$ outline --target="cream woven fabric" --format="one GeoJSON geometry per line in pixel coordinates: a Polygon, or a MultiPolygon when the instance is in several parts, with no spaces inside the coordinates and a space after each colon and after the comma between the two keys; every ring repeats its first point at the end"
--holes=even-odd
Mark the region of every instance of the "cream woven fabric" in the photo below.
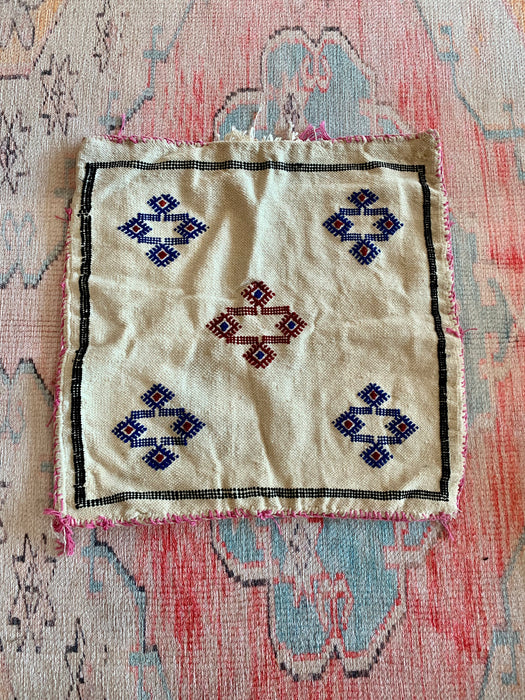
{"type": "Polygon", "coordinates": [[[87,140],[79,156],[65,291],[65,327],[57,426],[57,507],[80,524],[102,517],[122,521],[229,512],[381,513],[385,517],[454,515],[463,467],[463,413],[461,343],[453,306],[451,273],[448,265],[444,197],[439,175],[439,150],[435,135],[427,133],[414,137],[345,142],[218,142],[201,147],[157,141],[142,143],[87,140]]]}

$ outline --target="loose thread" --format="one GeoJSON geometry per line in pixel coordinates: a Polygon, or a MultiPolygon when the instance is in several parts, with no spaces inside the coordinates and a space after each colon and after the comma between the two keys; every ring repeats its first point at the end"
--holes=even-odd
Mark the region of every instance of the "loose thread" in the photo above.
{"type": "Polygon", "coordinates": [[[73,527],[77,524],[72,516],[63,514],[51,508],[43,510],[45,514],[53,516],[53,521],[52,526],[57,535],[62,535],[64,542],[57,541],[57,550],[60,555],[64,553],[69,556],[73,556],[75,549],[75,542],[73,536],[73,527]]]}
{"type": "Polygon", "coordinates": [[[121,125],[118,134],[118,138],[121,139],[123,138],[123,132],[125,128],[126,122],[126,116],[124,112],[121,116],[121,125]]]}

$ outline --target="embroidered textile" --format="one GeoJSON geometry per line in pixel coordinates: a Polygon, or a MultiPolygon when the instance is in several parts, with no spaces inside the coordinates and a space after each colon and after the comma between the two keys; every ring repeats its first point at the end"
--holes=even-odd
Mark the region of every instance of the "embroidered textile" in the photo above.
{"type": "Polygon", "coordinates": [[[140,143],[87,140],[79,157],[65,289],[65,352],[62,360],[57,428],[57,507],[78,524],[103,518],[125,521],[236,510],[380,515],[417,518],[454,514],[463,466],[463,414],[461,341],[455,313],[448,256],[444,194],[439,175],[439,149],[434,133],[411,137],[330,142],[219,142],[200,147],[156,141],[140,143]]]}

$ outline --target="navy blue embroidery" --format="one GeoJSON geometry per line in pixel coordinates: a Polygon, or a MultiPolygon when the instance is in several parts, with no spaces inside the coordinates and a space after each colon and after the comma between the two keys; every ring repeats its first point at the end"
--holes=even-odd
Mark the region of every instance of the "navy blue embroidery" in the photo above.
{"type": "Polygon", "coordinates": [[[146,431],[146,427],[141,424],[136,420],[129,417],[127,417],[122,421],[113,429],[113,433],[119,437],[123,442],[127,443],[129,442],[131,447],[136,447],[138,438],[146,431]]]}
{"type": "Polygon", "coordinates": [[[217,337],[223,339],[229,344],[246,345],[250,346],[243,356],[251,365],[257,368],[265,368],[277,357],[277,353],[269,346],[273,344],[289,344],[291,339],[295,338],[306,328],[307,324],[298,314],[291,310],[289,306],[267,306],[268,302],[276,295],[263,281],[254,281],[241,292],[242,296],[247,300],[249,306],[235,307],[227,307],[226,311],[210,321],[206,326],[217,337]],[[242,316],[255,316],[259,314],[269,316],[281,316],[280,321],[274,326],[280,331],[280,335],[247,336],[238,334],[242,327],[235,317],[242,316]]]}
{"type": "Polygon", "coordinates": [[[379,406],[391,397],[379,387],[379,385],[371,383],[361,391],[357,395],[369,406],[377,407],[379,406]]]}
{"type": "Polygon", "coordinates": [[[142,401],[150,408],[134,410],[112,430],[113,434],[132,448],[140,448],[147,447],[152,448],[142,458],[149,466],[156,470],[163,470],[172,464],[179,455],[166,448],[174,446],[186,446],[189,440],[196,436],[206,425],[194,415],[182,407],[172,407],[166,405],[176,396],[173,392],[161,384],[155,384],[141,396],[142,401]],[[147,433],[147,427],[139,421],[156,417],[176,418],[175,422],[168,421],[168,427],[173,433],[159,438],[143,436],[147,433]]]}
{"type": "Polygon", "coordinates": [[[347,198],[355,206],[351,208],[341,208],[327,219],[323,224],[329,232],[343,241],[355,241],[355,244],[349,251],[361,265],[368,265],[381,253],[381,249],[373,243],[385,242],[403,226],[399,219],[390,212],[388,208],[383,207],[375,208],[371,206],[379,199],[377,195],[368,189],[361,189],[347,198]],[[355,217],[360,216],[380,217],[372,224],[379,232],[363,234],[349,231],[354,227],[354,222],[348,217],[355,217]]]}
{"type": "Polygon", "coordinates": [[[155,263],[159,267],[165,267],[178,257],[180,254],[177,250],[164,243],[159,243],[158,245],[152,248],[146,253],[147,257],[155,263]]]}
{"type": "Polygon", "coordinates": [[[333,422],[336,428],[346,437],[353,435],[355,436],[366,424],[358,418],[350,408],[350,410],[341,414],[336,421],[333,422]]]}
{"type": "Polygon", "coordinates": [[[368,265],[380,253],[380,249],[370,240],[366,240],[359,239],[349,251],[358,261],[359,263],[368,265]]]}
{"type": "Polygon", "coordinates": [[[357,394],[367,405],[366,407],[357,407],[351,406],[332,423],[343,436],[348,438],[353,442],[369,444],[359,456],[370,466],[381,468],[393,457],[385,445],[400,445],[417,430],[418,426],[407,416],[398,409],[381,408],[383,404],[391,398],[378,384],[370,383],[357,394]],[[365,420],[358,417],[375,414],[380,416],[392,418],[384,427],[392,434],[377,436],[361,432],[366,426],[365,420]]]}
{"type": "Polygon", "coordinates": [[[174,393],[161,384],[155,384],[143,395],[141,397],[145,404],[151,408],[160,408],[170,401],[174,398],[174,393]]]}
{"type": "Polygon", "coordinates": [[[173,210],[181,204],[176,198],[168,194],[161,195],[150,198],[147,203],[154,213],[139,213],[124,224],[118,227],[118,229],[140,244],[153,245],[146,253],[147,257],[158,267],[166,267],[181,255],[173,246],[180,245],[186,245],[191,241],[207,230],[206,224],[187,213],[174,214],[173,210]],[[178,236],[161,236],[149,235],[154,229],[147,222],[179,222],[173,230],[178,236]]]}
{"type": "Polygon", "coordinates": [[[162,470],[171,465],[178,455],[175,455],[164,447],[160,445],[156,446],[145,455],[142,458],[149,466],[156,470],[162,470]]]}
{"type": "Polygon", "coordinates": [[[369,466],[380,468],[394,457],[384,446],[378,443],[374,443],[367,448],[360,455],[369,466]]]}
{"type": "Polygon", "coordinates": [[[204,426],[205,424],[203,423],[190,413],[185,411],[186,412],[180,414],[177,421],[171,426],[173,430],[185,440],[193,438],[204,426]]]}

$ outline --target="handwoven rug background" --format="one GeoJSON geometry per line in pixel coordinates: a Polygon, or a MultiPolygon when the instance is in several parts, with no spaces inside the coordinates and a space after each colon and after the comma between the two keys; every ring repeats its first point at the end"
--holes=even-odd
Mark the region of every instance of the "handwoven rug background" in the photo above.
{"type": "Polygon", "coordinates": [[[523,470],[524,311],[525,101],[523,89],[525,5],[521,0],[483,0],[247,3],[209,1],[126,3],[115,0],[6,0],[0,12],[0,400],[0,698],[377,698],[517,698],[525,695],[525,500],[523,470]],[[449,538],[439,524],[294,519],[280,523],[247,520],[78,532],[75,557],[57,557],[50,518],[43,515],[52,487],[52,419],[55,372],[59,348],[65,210],[72,194],[74,159],[83,136],[117,133],[126,114],[125,133],[195,141],[254,126],[256,136],[281,133],[291,123],[297,132],[324,121],[329,136],[438,130],[443,138],[445,175],[450,201],[458,299],[465,343],[469,421],[469,458],[460,515],[449,538]]]}

